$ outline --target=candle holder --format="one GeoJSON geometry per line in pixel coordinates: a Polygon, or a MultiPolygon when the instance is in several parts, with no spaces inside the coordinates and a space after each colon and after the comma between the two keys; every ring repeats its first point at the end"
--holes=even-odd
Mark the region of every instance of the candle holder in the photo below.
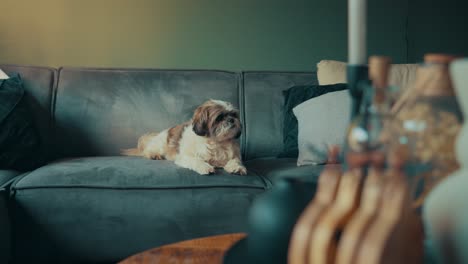
{"type": "Polygon", "coordinates": [[[350,95],[352,100],[351,117],[350,121],[352,121],[358,114],[362,103],[364,92],[363,86],[358,84],[362,81],[368,80],[368,65],[352,65],[348,64],[347,69],[347,81],[350,95]]]}
{"type": "MultiPolygon", "coordinates": [[[[367,124],[367,120],[356,120],[358,116],[363,103],[364,103],[364,94],[365,90],[364,85],[368,80],[368,66],[361,64],[348,64],[347,69],[347,83],[349,92],[351,99],[351,108],[350,119],[348,127],[348,131],[345,138],[345,142],[343,146],[343,153],[344,155],[339,158],[343,165],[343,169],[346,170],[349,168],[348,159],[347,161],[346,155],[350,150],[351,139],[348,133],[352,133],[352,127],[357,124],[353,124],[354,122],[359,121],[360,125],[365,127],[366,125],[362,124],[363,122],[367,124]]],[[[364,119],[367,119],[366,116],[363,116],[364,119]]]]}

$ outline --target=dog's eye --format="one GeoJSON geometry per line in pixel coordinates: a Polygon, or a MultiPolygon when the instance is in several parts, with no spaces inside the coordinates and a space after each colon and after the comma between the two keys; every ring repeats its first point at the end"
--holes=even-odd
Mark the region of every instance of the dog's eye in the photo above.
{"type": "Polygon", "coordinates": [[[216,116],[218,117],[214,120],[217,122],[221,122],[224,118],[225,116],[221,114],[222,115],[216,116]]]}
{"type": "Polygon", "coordinates": [[[237,112],[232,112],[228,114],[229,117],[237,119],[239,118],[239,116],[237,112]]]}

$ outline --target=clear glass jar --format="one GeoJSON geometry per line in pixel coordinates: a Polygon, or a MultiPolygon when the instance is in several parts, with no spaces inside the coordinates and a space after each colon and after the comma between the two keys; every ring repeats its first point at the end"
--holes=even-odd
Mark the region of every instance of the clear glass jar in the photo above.
{"type": "Polygon", "coordinates": [[[348,151],[360,153],[377,151],[380,152],[385,152],[387,148],[386,140],[387,136],[384,132],[392,117],[389,112],[380,111],[372,104],[370,102],[374,96],[375,89],[369,84],[360,83],[365,86],[364,91],[363,108],[368,108],[365,110],[361,110],[359,115],[353,120],[348,128],[347,136],[346,140],[348,151]]]}

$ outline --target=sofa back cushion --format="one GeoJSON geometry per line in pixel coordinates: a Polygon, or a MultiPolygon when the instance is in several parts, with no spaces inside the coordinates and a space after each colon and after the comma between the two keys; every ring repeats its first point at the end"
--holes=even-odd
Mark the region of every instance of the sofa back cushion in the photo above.
{"type": "Polygon", "coordinates": [[[239,106],[239,74],[225,71],[176,70],[119,69],[61,68],[59,73],[59,80],[56,93],[55,112],[55,120],[57,151],[60,157],[85,156],[102,156],[119,155],[121,149],[135,147],[138,137],[148,132],[157,132],[186,121],[190,119],[195,108],[209,98],[228,101],[239,106]]]}
{"type": "Polygon", "coordinates": [[[243,143],[244,156],[246,160],[264,157],[269,157],[276,156],[283,151],[283,114],[284,100],[283,91],[293,86],[300,85],[309,85],[318,84],[317,77],[315,72],[243,72],[243,104],[245,115],[245,139],[243,143]]]}
{"type": "MultiPolygon", "coordinates": [[[[36,128],[38,129],[42,144],[45,146],[49,146],[52,138],[51,115],[51,104],[53,91],[56,84],[57,76],[57,72],[55,69],[44,67],[27,66],[11,65],[0,65],[0,69],[10,76],[17,72],[21,77],[25,91],[25,98],[30,110],[32,111],[36,128]]],[[[47,157],[51,155],[50,148],[45,149],[47,157]]]]}

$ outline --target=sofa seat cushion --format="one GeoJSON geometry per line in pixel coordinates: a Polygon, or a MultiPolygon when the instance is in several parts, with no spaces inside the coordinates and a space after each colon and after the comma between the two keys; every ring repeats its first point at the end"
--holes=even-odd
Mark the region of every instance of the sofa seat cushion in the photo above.
{"type": "MultiPolygon", "coordinates": [[[[320,174],[326,165],[315,165],[297,166],[297,159],[293,158],[261,158],[263,159],[258,159],[247,161],[246,165],[249,171],[258,175],[261,175],[268,180],[270,184],[274,184],[279,179],[288,177],[292,178],[296,178],[302,181],[307,182],[311,182],[316,183],[320,174]]],[[[332,166],[340,166],[338,165],[329,165],[332,166]]]]}
{"type": "Polygon", "coordinates": [[[0,186],[1,186],[5,183],[12,179],[16,176],[20,174],[20,172],[12,170],[0,170],[0,186]]]}
{"type": "Polygon", "coordinates": [[[188,239],[217,234],[247,231],[247,215],[249,206],[257,195],[264,192],[265,186],[263,178],[255,175],[242,176],[232,175],[222,172],[217,175],[202,176],[186,169],[180,168],[168,161],[156,161],[133,157],[97,157],[66,160],[47,165],[21,177],[13,185],[13,211],[15,222],[14,260],[18,263],[81,263],[85,262],[100,263],[114,263],[128,256],[149,248],[188,239]]]}
{"type": "Polygon", "coordinates": [[[264,184],[262,179],[256,175],[246,176],[231,175],[220,169],[213,175],[199,175],[195,172],[175,165],[173,162],[164,160],[152,160],[136,157],[89,157],[87,158],[78,158],[56,162],[40,168],[34,171],[16,183],[15,189],[46,188],[56,187],[61,188],[75,188],[79,187],[102,188],[142,189],[163,188],[193,188],[216,187],[235,187],[264,188],[264,184]]]}

